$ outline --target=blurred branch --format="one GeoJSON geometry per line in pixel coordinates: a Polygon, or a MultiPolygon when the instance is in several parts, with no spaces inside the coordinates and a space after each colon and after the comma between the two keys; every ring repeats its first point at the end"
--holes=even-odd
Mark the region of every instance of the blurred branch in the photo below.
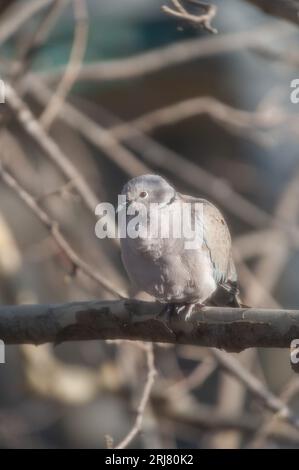
{"type": "Polygon", "coordinates": [[[299,310],[278,310],[249,308],[245,309],[233,308],[206,307],[202,309],[197,305],[190,320],[186,321],[183,316],[172,316],[168,319],[161,315],[165,307],[155,302],[148,302],[125,299],[118,301],[101,301],[79,302],[61,305],[28,305],[0,307],[0,337],[6,344],[19,344],[23,343],[38,344],[49,342],[58,343],[64,341],[99,339],[121,339],[171,343],[176,344],[189,344],[221,348],[231,351],[239,351],[251,347],[272,347],[289,348],[292,340],[299,337],[299,310]]]}
{"type": "MultiPolygon", "coordinates": [[[[278,29],[276,24],[268,24],[254,30],[243,32],[231,33],[214,37],[191,39],[174,43],[154,50],[133,56],[128,58],[97,62],[86,64],[81,68],[78,78],[80,80],[98,81],[109,80],[122,80],[134,78],[159,71],[169,67],[181,65],[193,60],[223,53],[228,53],[233,51],[242,50],[247,47],[252,47],[259,46],[272,38],[277,39],[290,34],[290,29],[281,27],[278,29]]],[[[64,73],[65,65],[63,67],[36,73],[48,83],[59,80],[64,73]]]]}
{"type": "Polygon", "coordinates": [[[135,422],[132,428],[127,435],[115,448],[118,449],[123,449],[128,447],[128,446],[136,436],[140,432],[142,425],[145,409],[150,397],[151,391],[153,387],[156,374],[157,374],[154,363],[154,355],[153,346],[150,342],[150,344],[145,345],[145,349],[147,362],[147,379],[144,387],[135,422]]]}
{"type": "Polygon", "coordinates": [[[211,349],[210,352],[218,361],[221,367],[243,384],[251,393],[261,400],[265,407],[275,413],[276,419],[285,419],[298,430],[299,428],[299,419],[294,414],[288,405],[284,401],[284,400],[276,396],[269,390],[267,386],[257,379],[255,375],[250,372],[236,359],[232,356],[216,349],[211,349]]]}
{"type": "Polygon", "coordinates": [[[269,410],[280,413],[282,417],[290,412],[289,411],[284,402],[273,394],[268,388],[242,365],[238,360],[222,351],[212,349],[210,352],[224,370],[246,386],[246,388],[263,402],[269,410]]]}
{"type": "Polygon", "coordinates": [[[13,3],[13,5],[1,16],[0,27],[0,45],[5,41],[11,37],[22,25],[41,10],[52,4],[56,0],[29,0],[31,1],[13,3]]]}
{"type": "Polygon", "coordinates": [[[80,270],[91,279],[109,292],[119,297],[125,297],[125,293],[120,290],[106,279],[104,274],[92,267],[81,258],[76,253],[62,234],[60,230],[59,225],[55,220],[51,219],[49,215],[40,207],[36,201],[16,180],[12,175],[1,166],[0,167],[0,177],[8,187],[12,189],[15,193],[27,206],[36,216],[49,231],[55,242],[69,260],[76,270],[80,270]]]}
{"type": "Polygon", "coordinates": [[[197,26],[199,25],[209,32],[216,34],[217,30],[211,26],[211,21],[215,16],[218,8],[214,5],[210,5],[196,0],[189,0],[190,2],[195,4],[204,10],[204,13],[196,15],[188,12],[183,6],[181,0],[171,0],[173,8],[166,5],[162,5],[162,10],[169,15],[181,19],[197,26]]]}
{"type": "Polygon", "coordinates": [[[6,84],[6,100],[9,107],[11,108],[20,124],[24,129],[43,150],[48,157],[52,160],[66,177],[68,181],[73,181],[74,186],[82,198],[88,208],[94,213],[95,208],[99,201],[97,197],[92,191],[89,186],[80,173],[58,146],[54,140],[46,133],[29,108],[22,100],[14,89],[8,84],[6,84]]]}
{"type": "MultiPolygon", "coordinates": [[[[62,102],[61,111],[59,118],[66,122],[71,128],[79,132],[97,148],[108,155],[110,159],[114,162],[127,174],[131,177],[151,172],[152,171],[131,152],[119,143],[117,139],[107,130],[70,104],[66,102],[62,102]]],[[[28,83],[30,92],[39,102],[45,105],[52,96],[52,91],[40,80],[31,75],[31,79],[28,83]]]]}
{"type": "Polygon", "coordinates": [[[48,130],[58,114],[61,108],[63,102],[66,98],[76,81],[82,65],[87,44],[88,36],[88,12],[85,0],[73,0],[73,6],[75,22],[73,43],[70,58],[68,64],[66,65],[65,72],[63,76],[43,113],[40,118],[40,122],[44,128],[48,130]]]}
{"type": "Polygon", "coordinates": [[[299,0],[246,0],[251,3],[252,3],[261,9],[266,13],[279,18],[285,19],[299,25],[299,0]]]}

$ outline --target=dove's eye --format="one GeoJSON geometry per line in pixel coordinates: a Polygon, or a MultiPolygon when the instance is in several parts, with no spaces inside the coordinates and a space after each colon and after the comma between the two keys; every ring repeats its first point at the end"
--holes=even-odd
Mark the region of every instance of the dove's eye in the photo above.
{"type": "Polygon", "coordinates": [[[139,197],[144,199],[148,197],[148,193],[146,191],[142,191],[139,195],[139,197]]]}

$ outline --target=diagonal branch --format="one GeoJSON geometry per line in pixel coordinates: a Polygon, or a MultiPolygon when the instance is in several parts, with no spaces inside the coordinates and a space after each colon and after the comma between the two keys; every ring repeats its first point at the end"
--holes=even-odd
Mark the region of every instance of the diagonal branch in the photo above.
{"type": "Polygon", "coordinates": [[[62,233],[57,222],[50,218],[50,217],[39,205],[32,195],[25,190],[15,179],[11,174],[0,165],[0,178],[9,188],[13,190],[16,194],[35,215],[46,228],[61,251],[65,254],[67,258],[75,268],[76,270],[80,270],[91,279],[109,292],[118,297],[123,297],[126,295],[108,280],[106,278],[104,274],[92,267],[80,257],[70,245],[62,233]]]}
{"type": "Polygon", "coordinates": [[[252,3],[268,14],[279,18],[284,19],[299,25],[299,0],[246,0],[251,3],[252,3]]]}
{"type": "Polygon", "coordinates": [[[214,5],[207,4],[203,2],[196,0],[188,0],[195,4],[202,9],[204,12],[200,14],[189,13],[183,6],[180,0],[171,0],[173,6],[172,8],[166,5],[162,5],[162,11],[170,15],[189,22],[194,25],[203,27],[206,30],[214,34],[217,33],[217,29],[213,28],[211,25],[211,21],[215,16],[218,8],[214,5]]]}
{"type": "MultiPolygon", "coordinates": [[[[149,74],[160,72],[171,67],[182,66],[188,62],[216,55],[225,54],[245,49],[258,47],[272,40],[279,41],[282,37],[291,35],[289,27],[281,27],[278,29],[276,24],[271,23],[247,31],[235,32],[212,37],[194,38],[181,41],[165,46],[124,58],[112,60],[93,62],[84,65],[81,69],[77,80],[97,81],[126,80],[144,76],[149,74]]],[[[35,72],[36,75],[45,80],[49,84],[61,79],[65,67],[61,66],[50,70],[35,72]]],[[[26,77],[23,84],[26,85],[26,77]]]]}
{"type": "Polygon", "coordinates": [[[57,115],[59,114],[62,104],[66,98],[76,81],[82,65],[87,46],[89,25],[88,18],[88,9],[85,0],[73,0],[74,17],[75,21],[73,45],[72,46],[70,58],[68,64],[66,65],[65,72],[55,91],[40,118],[40,122],[45,130],[49,130],[57,115]]]}
{"type": "Polygon", "coordinates": [[[11,108],[20,124],[24,129],[37,143],[41,147],[45,153],[57,166],[66,177],[68,180],[72,180],[82,199],[88,208],[94,213],[95,208],[99,201],[97,197],[93,192],[78,170],[74,167],[72,163],[62,151],[55,142],[44,130],[36,119],[27,105],[22,100],[12,86],[7,83],[6,86],[6,100],[9,107],[11,108]]]}

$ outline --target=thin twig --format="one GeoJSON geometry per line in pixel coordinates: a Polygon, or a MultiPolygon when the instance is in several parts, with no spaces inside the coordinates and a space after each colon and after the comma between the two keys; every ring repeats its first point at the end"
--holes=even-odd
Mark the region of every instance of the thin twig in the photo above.
{"type": "Polygon", "coordinates": [[[122,449],[127,448],[132,441],[141,430],[144,417],[145,409],[149,400],[150,396],[154,383],[157,372],[155,368],[154,361],[154,354],[153,345],[154,344],[150,343],[146,345],[147,372],[147,379],[143,391],[139,406],[138,407],[137,415],[133,427],[125,437],[115,448],[118,449],[122,449]]]}
{"type": "MultiPolygon", "coordinates": [[[[257,432],[252,440],[247,445],[247,447],[252,448],[262,448],[265,441],[269,436],[273,430],[276,426],[278,420],[280,420],[280,413],[279,411],[270,417],[270,420],[267,416],[258,428],[257,432]]],[[[299,390],[299,381],[298,377],[293,377],[285,387],[280,395],[281,400],[286,404],[288,404],[294,396],[298,394],[299,390]]]]}
{"type": "Polygon", "coordinates": [[[215,349],[211,349],[211,354],[217,359],[219,363],[227,372],[231,374],[244,384],[247,388],[265,404],[269,410],[279,414],[280,419],[285,419],[298,429],[299,429],[299,417],[294,416],[287,404],[277,397],[261,382],[252,374],[241,365],[238,360],[224,352],[221,352],[215,349]]]}
{"type": "Polygon", "coordinates": [[[175,8],[171,8],[165,4],[161,7],[163,11],[171,16],[173,16],[191,23],[191,24],[202,27],[209,32],[215,34],[217,33],[217,29],[211,26],[211,21],[215,16],[218,8],[214,5],[207,4],[203,2],[199,1],[193,1],[195,4],[204,10],[205,12],[197,15],[189,13],[182,5],[180,0],[170,0],[175,8]]]}
{"type": "MultiPolygon", "coordinates": [[[[117,137],[117,129],[121,129],[121,137],[128,142],[129,146],[142,154],[144,159],[159,169],[170,171],[179,176],[184,181],[197,190],[204,191],[214,199],[219,201],[226,209],[253,226],[264,226],[270,224],[272,220],[271,216],[235,191],[225,180],[216,177],[207,171],[172,150],[166,148],[148,136],[144,135],[139,129],[131,128],[128,123],[115,125],[116,134],[114,138],[114,125],[107,131],[83,113],[69,103],[64,103],[60,118],[72,128],[75,129],[98,148],[105,151],[114,162],[130,177],[151,172],[150,168],[124,147],[118,144],[117,137]],[[129,132],[126,136],[125,129],[129,132]]],[[[45,104],[51,93],[48,87],[38,78],[32,75],[30,81],[28,80],[28,90],[40,103],[45,104]]],[[[117,117],[113,121],[121,122],[117,117]]]]}
{"type": "Polygon", "coordinates": [[[49,5],[55,1],[53,0],[29,0],[31,1],[13,3],[11,7],[1,16],[0,27],[0,45],[11,37],[22,25],[41,10],[45,8],[49,5]]]}
{"type": "Polygon", "coordinates": [[[282,18],[292,22],[298,25],[299,23],[299,4],[298,0],[274,0],[276,1],[270,0],[246,0],[249,2],[257,6],[264,12],[270,15],[272,15],[281,19],[282,18]]]}
{"type": "Polygon", "coordinates": [[[147,113],[126,123],[114,127],[113,132],[116,137],[123,139],[134,135],[134,129],[137,134],[139,129],[144,132],[151,132],[158,127],[175,124],[183,120],[204,114],[219,122],[232,131],[240,133],[241,130],[248,137],[248,131],[269,130],[274,129],[283,124],[287,125],[296,118],[296,115],[288,114],[279,108],[258,110],[254,112],[234,108],[218,100],[211,96],[200,96],[184,100],[147,113]]]}
{"type": "MultiPolygon", "coordinates": [[[[54,163],[66,177],[67,181],[72,181],[74,187],[80,195],[87,208],[94,214],[95,208],[99,202],[98,198],[82,175],[79,171],[68,158],[52,138],[48,135],[34,116],[30,109],[17,93],[11,85],[6,84],[6,102],[13,111],[20,124],[24,129],[35,141],[43,149],[45,153],[54,163]]],[[[108,229],[112,226],[112,236],[114,232],[114,220],[111,218],[108,229]]],[[[117,239],[111,238],[116,242],[117,242],[117,239]]]]}
{"type": "Polygon", "coordinates": [[[73,0],[73,5],[75,22],[74,37],[70,58],[65,70],[64,74],[49,102],[42,114],[40,118],[40,122],[44,129],[49,130],[57,115],[58,115],[62,105],[70,91],[72,87],[75,83],[81,68],[87,44],[88,36],[88,12],[85,0],[73,0]]]}

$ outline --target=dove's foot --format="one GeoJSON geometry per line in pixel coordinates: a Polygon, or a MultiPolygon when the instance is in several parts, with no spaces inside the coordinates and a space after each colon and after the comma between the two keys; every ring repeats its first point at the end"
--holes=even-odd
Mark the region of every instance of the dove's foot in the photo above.
{"type": "Polygon", "coordinates": [[[195,303],[190,304],[176,303],[168,303],[163,310],[163,316],[164,314],[168,320],[171,316],[176,315],[184,314],[185,320],[189,320],[192,315],[195,305],[199,306],[200,308],[204,306],[203,304],[195,303]]]}
{"type": "Polygon", "coordinates": [[[191,317],[195,307],[203,308],[204,306],[204,304],[198,303],[192,303],[188,304],[184,304],[183,307],[181,304],[180,308],[177,313],[179,313],[183,312],[185,321],[188,321],[191,317]]]}
{"type": "Polygon", "coordinates": [[[204,307],[206,305],[199,303],[195,303],[191,304],[187,304],[185,307],[185,312],[184,310],[185,317],[185,321],[188,321],[191,317],[195,306],[200,309],[204,307]]]}

